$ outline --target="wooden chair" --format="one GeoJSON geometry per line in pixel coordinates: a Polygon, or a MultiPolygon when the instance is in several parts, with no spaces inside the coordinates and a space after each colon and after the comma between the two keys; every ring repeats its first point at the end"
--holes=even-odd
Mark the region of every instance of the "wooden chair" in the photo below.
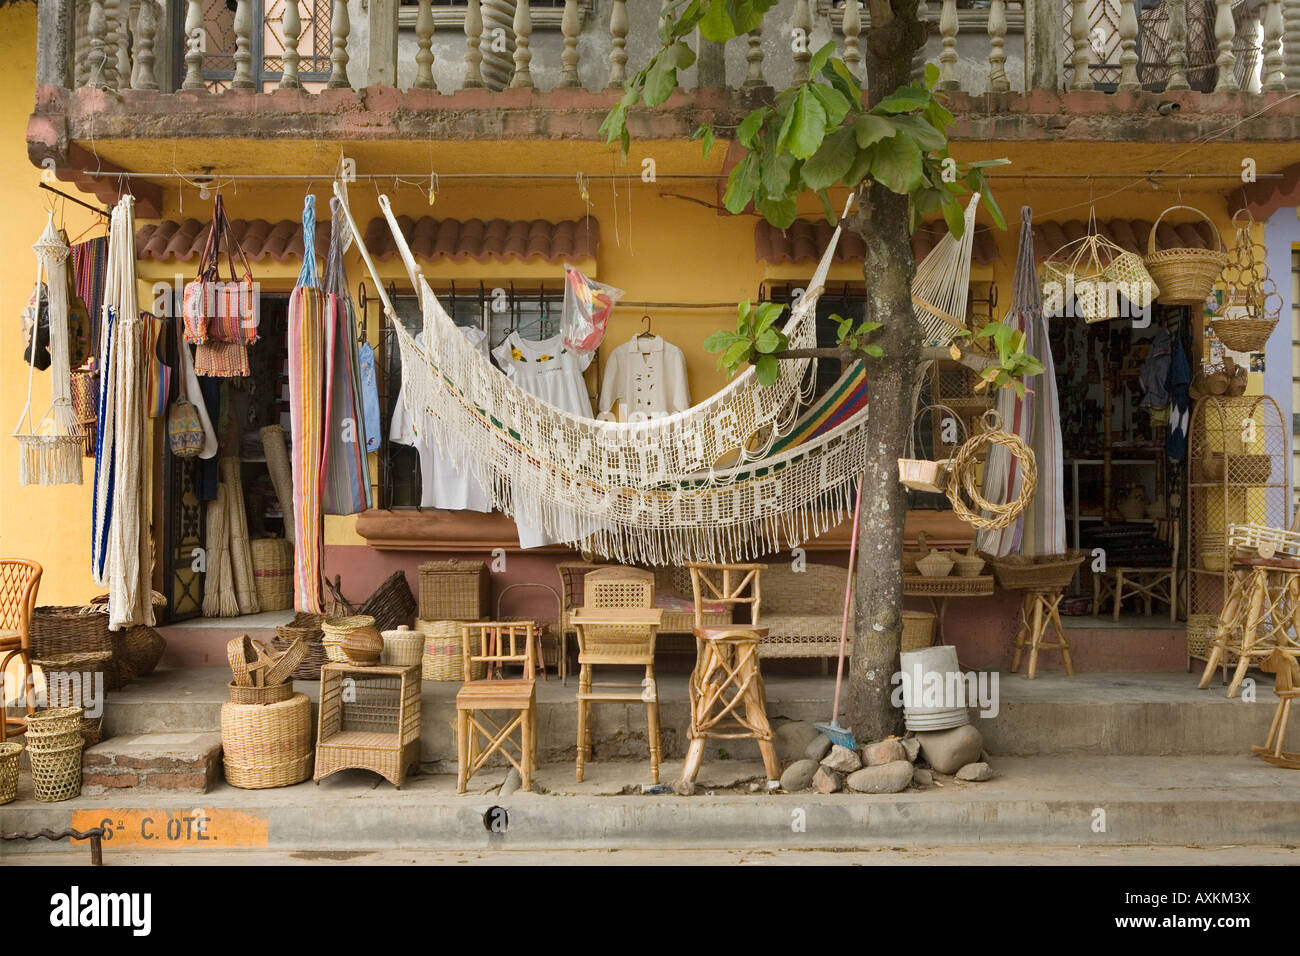
{"type": "Polygon", "coordinates": [[[1128,566],[1108,567],[1106,573],[1094,574],[1093,616],[1098,615],[1107,599],[1114,598],[1113,619],[1118,622],[1123,601],[1127,598],[1142,597],[1146,616],[1152,616],[1152,600],[1168,604],[1170,621],[1177,620],[1180,534],[1178,521],[1174,519],[1160,519],[1156,525],[1156,537],[1172,546],[1170,567],[1128,566]]]}
{"type": "Polygon", "coordinates": [[[556,567],[560,582],[558,594],[560,601],[560,619],[557,625],[558,629],[559,655],[563,662],[561,673],[562,684],[567,685],[568,663],[567,659],[568,639],[571,634],[576,638],[576,631],[571,620],[574,613],[581,605],[584,578],[589,572],[606,565],[583,561],[557,563],[556,567]]]}
{"type": "MultiPolygon", "coordinates": [[[[4,686],[8,665],[15,657],[20,661],[22,670],[22,691],[28,717],[36,712],[32,689],[32,672],[30,652],[30,623],[43,570],[40,564],[26,559],[0,559],[0,654],[4,655],[0,663],[0,688],[4,686]]],[[[25,732],[27,724],[24,718],[10,718],[4,711],[4,696],[0,689],[0,743],[5,741],[10,733],[17,735],[25,732]]]]}
{"type": "Polygon", "coordinates": [[[464,668],[464,684],[456,695],[458,770],[457,793],[465,793],[468,781],[496,752],[500,752],[520,773],[522,789],[529,790],[536,759],[535,635],[533,622],[477,622],[462,626],[462,656],[464,668]],[[498,677],[505,664],[519,664],[522,668],[522,678],[498,677]],[[486,663],[489,675],[488,679],[472,680],[473,663],[486,663]],[[506,711],[510,714],[499,723],[487,715],[486,711],[506,711]],[[480,750],[479,736],[487,742],[480,750]],[[517,730],[518,740],[511,736],[517,730]]]}
{"type": "Polygon", "coordinates": [[[584,603],[572,617],[577,636],[579,672],[576,780],[583,781],[585,763],[592,757],[590,707],[593,702],[646,702],[652,783],[659,783],[660,740],[657,687],[654,669],[655,638],[663,616],[662,610],[654,608],[655,575],[651,572],[629,567],[612,566],[589,571],[583,581],[584,603]],[[592,667],[608,665],[644,667],[645,676],[641,682],[593,682],[592,667]],[[598,691],[610,688],[617,689],[612,693],[598,691]]]}
{"type": "Polygon", "coordinates": [[[1064,595],[1063,588],[1027,589],[1022,599],[1021,622],[1016,636],[1011,673],[1017,673],[1025,648],[1029,650],[1026,676],[1030,679],[1036,678],[1039,652],[1048,649],[1059,650],[1068,676],[1073,676],[1072,660],[1068,641],[1060,619],[1059,605],[1064,595]],[[1057,639],[1051,642],[1047,640],[1049,627],[1054,633],[1057,639]]]}
{"type": "Polygon", "coordinates": [[[757,742],[769,780],[777,780],[781,773],[766,712],[765,690],[759,666],[758,643],[768,632],[760,623],[761,593],[760,576],[765,564],[690,564],[697,623],[694,632],[697,644],[697,661],[689,682],[690,710],[689,745],[678,790],[684,793],[693,792],[707,739],[753,739],[757,742]],[[702,621],[705,602],[750,606],[750,624],[704,625],[702,621]]]}

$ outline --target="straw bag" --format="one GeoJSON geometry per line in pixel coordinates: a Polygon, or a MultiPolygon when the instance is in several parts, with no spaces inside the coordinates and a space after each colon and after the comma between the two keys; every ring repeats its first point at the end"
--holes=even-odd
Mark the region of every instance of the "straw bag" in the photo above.
{"type": "Polygon", "coordinates": [[[195,405],[182,395],[172,405],[167,418],[168,442],[172,455],[178,458],[196,458],[204,448],[206,437],[201,418],[195,405]]]}
{"type": "Polygon", "coordinates": [[[197,278],[185,285],[183,297],[184,332],[186,341],[195,344],[214,342],[247,345],[257,341],[259,317],[258,298],[248,260],[239,243],[234,239],[225,211],[222,197],[218,195],[214,201],[213,218],[203,253],[199,261],[197,278]],[[223,241],[229,269],[229,281],[221,281],[219,268],[223,241]],[[234,257],[237,251],[243,267],[243,279],[236,279],[234,257]]]}
{"type": "Polygon", "coordinates": [[[1220,233],[1206,214],[1193,206],[1170,206],[1157,218],[1149,233],[1145,266],[1159,287],[1158,302],[1171,305],[1200,305],[1212,293],[1215,283],[1229,260],[1220,233]],[[1184,247],[1157,249],[1157,233],[1161,221],[1170,211],[1184,209],[1197,214],[1209,224],[1214,235],[1217,249],[1203,249],[1184,247]]]}

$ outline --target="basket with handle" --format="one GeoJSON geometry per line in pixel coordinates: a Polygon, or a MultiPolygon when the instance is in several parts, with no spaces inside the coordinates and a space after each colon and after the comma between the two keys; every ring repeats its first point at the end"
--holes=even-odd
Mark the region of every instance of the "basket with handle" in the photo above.
{"type": "Polygon", "coordinates": [[[1162,212],[1150,230],[1144,261],[1147,269],[1159,288],[1158,302],[1171,305],[1199,305],[1212,293],[1215,283],[1228,261],[1227,251],[1219,231],[1208,215],[1194,207],[1175,204],[1162,212]],[[1191,211],[1209,223],[1217,245],[1214,249],[1175,247],[1164,249],[1157,249],[1157,234],[1160,223],[1167,214],[1178,209],[1191,211]]]}
{"type": "Polygon", "coordinates": [[[1118,317],[1121,293],[1131,306],[1144,310],[1155,300],[1163,286],[1153,275],[1141,257],[1124,249],[1098,231],[1094,212],[1090,211],[1087,234],[1062,246],[1043,262],[1043,272],[1046,282],[1055,284],[1060,295],[1047,294],[1047,310],[1066,314],[1073,310],[1091,324],[1118,317]]]}
{"type": "MultiPolygon", "coordinates": [[[[946,492],[950,477],[949,470],[951,459],[928,460],[908,457],[898,459],[899,482],[911,490],[942,494],[946,492]]],[[[964,441],[966,434],[965,425],[961,417],[949,406],[942,404],[933,404],[920,407],[913,419],[913,428],[908,437],[908,454],[915,454],[915,428],[922,415],[929,411],[946,411],[961,428],[964,441]]]]}

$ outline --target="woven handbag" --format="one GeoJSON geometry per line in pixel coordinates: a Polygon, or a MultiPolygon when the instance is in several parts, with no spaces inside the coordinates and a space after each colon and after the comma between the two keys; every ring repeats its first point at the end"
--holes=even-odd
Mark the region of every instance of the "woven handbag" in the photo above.
{"type": "Polygon", "coordinates": [[[246,345],[257,342],[259,315],[257,291],[246,254],[234,237],[224,210],[223,198],[218,194],[214,203],[213,218],[196,279],[185,285],[183,297],[183,313],[186,341],[196,344],[215,342],[246,345]],[[219,265],[224,242],[229,271],[229,281],[221,281],[219,265]],[[243,267],[243,278],[236,279],[234,257],[237,251],[243,267]]]}
{"type": "Polygon", "coordinates": [[[179,458],[190,458],[197,457],[204,447],[206,436],[196,407],[185,397],[181,396],[173,404],[168,414],[167,421],[168,442],[172,455],[179,458]]]}

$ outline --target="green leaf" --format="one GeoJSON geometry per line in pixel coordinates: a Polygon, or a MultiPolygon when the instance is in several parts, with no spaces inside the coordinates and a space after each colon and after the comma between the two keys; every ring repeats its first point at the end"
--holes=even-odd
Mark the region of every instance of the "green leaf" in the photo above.
{"type": "Polygon", "coordinates": [[[728,211],[737,215],[743,212],[752,200],[759,185],[758,177],[753,167],[755,154],[751,152],[746,154],[728,176],[728,186],[723,199],[723,204],[728,211]]]}
{"type": "Polygon", "coordinates": [[[946,130],[956,120],[952,113],[936,100],[932,99],[922,112],[925,119],[933,126],[941,130],[946,130]]]}
{"type": "Polygon", "coordinates": [[[776,0],[725,0],[726,9],[737,35],[748,33],[761,24],[765,13],[775,5],[776,0]]]}
{"type": "Polygon", "coordinates": [[[826,111],[816,96],[804,86],[795,99],[780,136],[778,147],[788,151],[797,158],[806,159],[812,156],[820,146],[826,131],[826,111]]]}
{"type": "Polygon", "coordinates": [[[718,330],[709,335],[704,341],[703,346],[706,352],[713,353],[720,352],[727,348],[734,342],[737,337],[735,334],[725,330],[718,330]]]}
{"type": "Polygon", "coordinates": [[[756,136],[767,116],[771,111],[770,107],[764,106],[751,112],[739,125],[736,132],[738,142],[744,147],[751,147],[756,136]]]}
{"type": "Polygon", "coordinates": [[[925,65],[924,76],[925,85],[927,90],[933,90],[937,84],[940,74],[938,66],[932,62],[925,65]]]}
{"type": "Polygon", "coordinates": [[[998,229],[1003,230],[1007,228],[1004,216],[993,195],[992,191],[982,174],[977,174],[979,184],[975,191],[980,193],[984,204],[998,229]]]}
{"type": "Polygon", "coordinates": [[[677,69],[686,69],[693,65],[696,59],[696,55],[693,49],[685,42],[679,41],[671,48],[671,58],[674,64],[677,69]]]}
{"type": "Polygon", "coordinates": [[[778,351],[781,347],[781,336],[773,329],[769,328],[762,331],[755,340],[754,346],[757,352],[765,354],[769,354],[778,351]]]}
{"type": "Polygon", "coordinates": [[[833,84],[854,101],[860,104],[862,100],[861,86],[858,80],[847,67],[845,63],[839,58],[833,58],[829,64],[833,84]]]}
{"type": "Polygon", "coordinates": [[[997,167],[1010,165],[1011,161],[1005,158],[990,160],[980,160],[971,162],[966,164],[968,168],[973,170],[997,167]]]}
{"type": "Polygon", "coordinates": [[[672,50],[665,52],[655,59],[647,71],[643,96],[645,104],[650,107],[658,106],[667,100],[677,85],[676,69],[672,64],[672,50]]]}
{"type": "Polygon", "coordinates": [[[723,354],[719,362],[719,368],[732,369],[748,359],[752,351],[752,343],[748,340],[742,339],[733,343],[723,354]]]}
{"type": "Polygon", "coordinates": [[[920,116],[914,115],[901,115],[893,118],[892,122],[902,131],[912,136],[923,150],[930,151],[943,150],[948,144],[945,135],[920,116]]]}
{"type": "Polygon", "coordinates": [[[853,128],[859,148],[866,148],[883,139],[895,136],[898,130],[896,126],[883,117],[870,114],[862,114],[854,121],[853,128]]]}
{"type": "Polygon", "coordinates": [[[714,144],[714,132],[711,124],[706,123],[700,126],[692,136],[692,139],[702,139],[703,151],[703,157],[708,156],[714,144]]]}
{"type": "Polygon", "coordinates": [[[738,303],[737,309],[738,318],[737,329],[738,332],[743,331],[744,326],[746,325],[750,317],[751,311],[751,304],[748,299],[738,303]]]}
{"type": "Polygon", "coordinates": [[[823,190],[838,182],[847,174],[857,155],[857,149],[852,129],[845,128],[836,131],[826,138],[818,152],[803,164],[801,171],[801,177],[805,185],[812,190],[823,190]]]}
{"type": "Polygon", "coordinates": [[[796,161],[795,157],[786,152],[768,152],[760,154],[760,176],[764,193],[767,198],[779,200],[785,197],[791,188],[791,181],[796,161]]]}
{"type": "Polygon", "coordinates": [[[902,195],[910,194],[920,185],[922,174],[922,153],[911,136],[896,136],[881,141],[875,145],[875,156],[870,169],[873,178],[892,191],[902,195]]]}
{"type": "Polygon", "coordinates": [[[863,350],[867,355],[878,358],[883,355],[883,350],[880,346],[874,345],[867,345],[863,350]]]}
{"type": "Polygon", "coordinates": [[[829,225],[834,226],[838,221],[837,215],[834,208],[831,204],[828,196],[825,190],[816,190],[816,194],[820,202],[829,225]]]}
{"type": "Polygon", "coordinates": [[[875,146],[865,149],[859,149],[850,168],[843,178],[843,183],[851,188],[855,188],[869,175],[871,166],[875,156],[875,146]]]}
{"type": "Polygon", "coordinates": [[[776,320],[780,317],[784,310],[784,306],[779,303],[768,302],[760,305],[757,310],[757,317],[755,323],[755,333],[760,333],[772,327],[776,320]]]}
{"type": "Polygon", "coordinates": [[[779,375],[779,364],[777,359],[770,355],[760,355],[756,361],[757,377],[759,384],[764,387],[769,386],[776,382],[779,375]]]}
{"type": "Polygon", "coordinates": [[[814,53],[809,64],[809,77],[818,77],[836,49],[836,45],[834,41],[829,41],[814,53]]]}
{"type": "Polygon", "coordinates": [[[707,40],[721,43],[736,37],[734,25],[727,11],[725,0],[710,0],[699,23],[700,34],[707,40]]]}
{"type": "Polygon", "coordinates": [[[818,84],[814,84],[809,87],[824,107],[827,117],[826,123],[828,127],[836,127],[840,125],[851,108],[850,100],[839,91],[829,86],[818,84]]]}
{"type": "Polygon", "coordinates": [[[964,230],[965,221],[964,214],[964,209],[961,203],[952,197],[946,197],[942,205],[943,215],[949,230],[955,238],[960,238],[964,230]]]}
{"type": "Polygon", "coordinates": [[[755,201],[756,208],[770,224],[782,229],[787,228],[792,224],[797,214],[797,196],[792,194],[782,198],[776,199],[759,196],[755,201]]]}
{"type": "Polygon", "coordinates": [[[903,86],[884,98],[873,108],[872,112],[892,114],[907,113],[923,108],[933,100],[930,93],[926,90],[911,86],[903,86]]]}

